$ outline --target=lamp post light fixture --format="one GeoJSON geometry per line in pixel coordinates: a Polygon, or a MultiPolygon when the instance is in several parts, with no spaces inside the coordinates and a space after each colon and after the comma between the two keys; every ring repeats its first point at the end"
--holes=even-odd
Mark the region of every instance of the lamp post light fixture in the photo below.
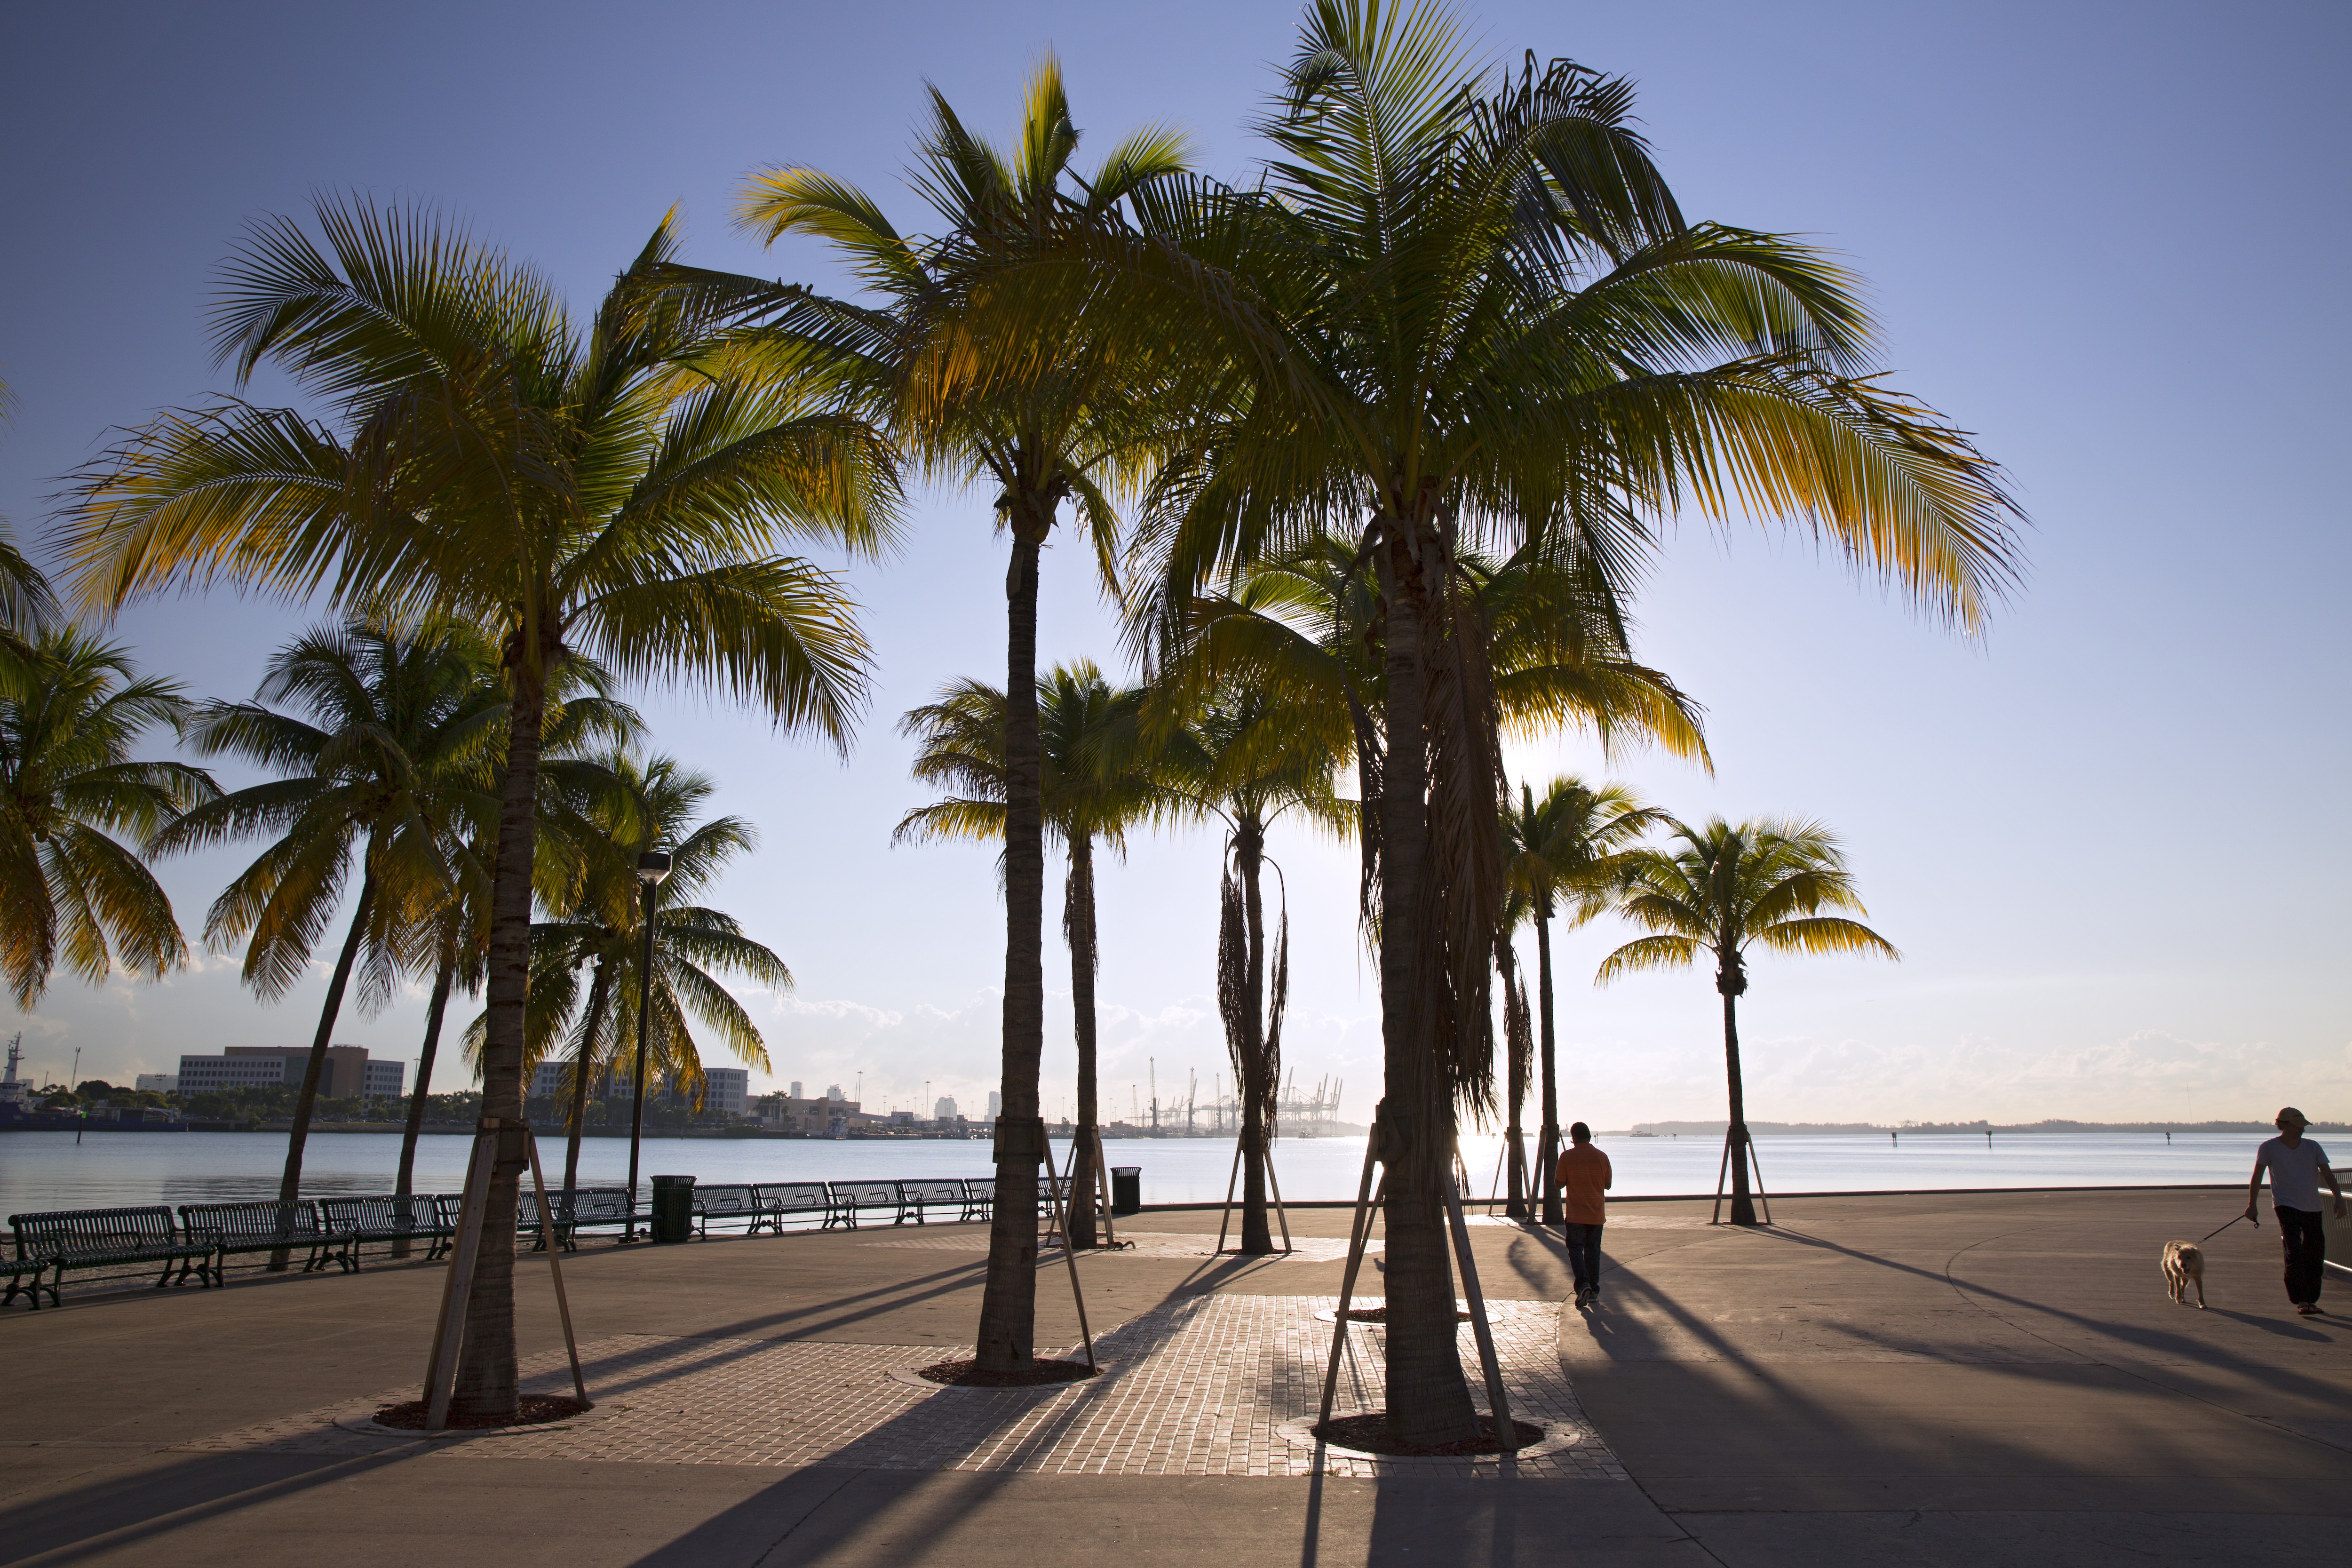
{"type": "Polygon", "coordinates": [[[639,855],[635,872],[641,884],[643,940],[640,995],[634,1068],[634,1091],[627,1180],[628,1216],[624,1241],[635,1241],[635,1216],[639,1174],[639,1148],[642,1133],[650,1008],[653,987],[654,940],[657,888],[671,871],[671,856],[667,852],[649,850],[639,855]]]}

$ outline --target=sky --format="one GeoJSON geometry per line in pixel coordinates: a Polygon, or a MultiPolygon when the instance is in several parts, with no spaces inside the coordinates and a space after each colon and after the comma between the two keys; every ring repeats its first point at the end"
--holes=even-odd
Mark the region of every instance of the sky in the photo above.
{"type": "MultiPolygon", "coordinates": [[[[1867,279],[1891,381],[1978,434],[2030,514],[2023,584],[1979,639],[1949,633],[1798,537],[1749,522],[1678,530],[1638,602],[1640,652],[1706,704],[1715,772],[1562,735],[1512,751],[1513,777],[1614,777],[1683,816],[1817,816],[1846,843],[1872,920],[1904,958],[1760,959],[1741,1013],[1750,1116],[1769,1121],[2248,1118],[2293,1100],[2316,1119],[2352,1117],[2352,1039],[2338,996],[2347,930],[2345,526],[2347,105],[2337,79],[2352,17],[2340,5],[1537,5],[1483,0],[1461,12],[1475,48],[1496,64],[1563,56],[1639,82],[1638,113],[1686,214],[1813,237],[1867,279]]],[[[110,429],[226,389],[203,326],[218,265],[246,225],[333,191],[429,205],[545,268],[583,312],[674,203],[694,262],[849,288],[824,251],[794,241],[766,251],[727,222],[742,179],[778,163],[811,163],[864,184],[908,228],[925,225],[904,174],[929,81],[973,125],[1008,133],[1034,62],[1058,53],[1081,128],[1097,150],[1147,120],[1184,127],[1204,169],[1240,178],[1264,151],[1248,130],[1297,32],[1290,6],[874,4],[77,5],[19,13],[0,61],[0,365],[19,404],[0,438],[0,513],[36,551],[59,477],[105,448],[110,429]]],[[[840,1085],[875,1108],[982,1104],[995,1078],[1003,938],[991,849],[889,846],[899,814],[921,801],[895,720],[956,676],[1003,679],[1003,559],[984,493],[921,495],[901,552],[851,574],[880,667],[870,714],[846,762],[691,689],[636,692],[660,750],[704,770],[762,840],[712,896],[792,965],[790,993],[738,990],[767,1036],[770,1087],[840,1085]]],[[[1099,876],[1105,1113],[1228,1074],[1213,995],[1218,838],[1199,829],[1138,840],[1099,876]]],[[[1697,970],[1590,984],[1625,928],[1605,919],[1557,942],[1563,1116],[1603,1126],[1723,1114],[1717,998],[1697,970]]],[[[231,1044],[308,1045],[325,974],[264,1005],[202,942],[189,969],[161,983],[58,979],[23,1027],[28,1067],[121,1081],[231,1044]]],[[[1380,1078],[1376,973],[1356,933],[1353,847],[1277,828],[1294,940],[1286,1063],[1299,1083],[1344,1082],[1343,1117],[1368,1121],[1380,1078]]],[[[271,650],[317,618],[317,608],[218,594],[137,604],[110,633],[197,697],[248,697],[271,650]]],[[[1082,546],[1063,539],[1045,557],[1040,653],[1119,667],[1114,626],[1082,546]]],[[[160,875],[189,931],[250,848],[164,862],[160,875]]],[[[1049,933],[1045,1109],[1073,1092],[1066,960],[1049,933]]],[[[425,1014],[421,985],[334,1037],[413,1059],[425,1014]]]]}

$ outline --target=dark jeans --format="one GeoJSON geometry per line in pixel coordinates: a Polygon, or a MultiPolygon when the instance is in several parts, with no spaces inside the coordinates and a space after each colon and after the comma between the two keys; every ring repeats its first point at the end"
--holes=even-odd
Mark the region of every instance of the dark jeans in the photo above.
{"type": "Polygon", "coordinates": [[[2291,1304],[2317,1303],[2324,1272],[2325,1237],[2322,1213],[2274,1205],[2274,1213],[2280,1226],[2284,1255],[2284,1284],[2291,1304]]]}
{"type": "Polygon", "coordinates": [[[1597,1288],[1599,1282],[1601,1237],[1604,1226],[1599,1224],[1585,1225],[1570,1223],[1562,1227],[1576,1289],[1580,1291],[1589,1287],[1597,1288]]]}

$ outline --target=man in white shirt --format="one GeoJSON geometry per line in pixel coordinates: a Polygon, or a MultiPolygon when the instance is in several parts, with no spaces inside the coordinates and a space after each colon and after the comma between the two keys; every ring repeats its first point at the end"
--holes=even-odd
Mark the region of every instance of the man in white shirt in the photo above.
{"type": "Polygon", "coordinates": [[[2281,1109],[2274,1122],[2282,1135],[2261,1144],[2251,1181],[2246,1215],[2259,1226],[2256,1205],[2264,1173],[2269,1171],[2275,1215],[2280,1224],[2285,1258],[2284,1283],[2290,1301],[2301,1315],[2316,1315],[2326,1258],[2319,1183],[2324,1179],[2334,1196],[2335,1216],[2345,1218],[2347,1205],[2321,1146],[2302,1135],[2308,1121],[2295,1107],[2281,1109]]]}

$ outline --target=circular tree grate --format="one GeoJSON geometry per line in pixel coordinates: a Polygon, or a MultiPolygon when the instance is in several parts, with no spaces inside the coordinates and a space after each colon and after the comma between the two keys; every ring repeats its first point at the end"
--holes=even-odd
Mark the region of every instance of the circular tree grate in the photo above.
{"type": "Polygon", "coordinates": [[[1313,1431],[1315,1436],[1336,1447],[1384,1457],[1405,1458],[1441,1458],[1494,1454],[1522,1449],[1541,1442],[1547,1436],[1543,1428],[1528,1422],[1513,1420],[1514,1440],[1507,1445],[1497,1441],[1496,1423],[1490,1414],[1478,1415],[1479,1437],[1467,1442],[1441,1445],[1402,1444],[1390,1436],[1384,1410],[1336,1417],[1313,1431]]]}
{"type": "Polygon", "coordinates": [[[1045,1359],[1034,1360],[1030,1367],[1015,1372],[982,1372],[973,1358],[947,1360],[917,1369],[917,1375],[927,1381],[945,1386],[970,1388],[1031,1388],[1086,1380],[1097,1374],[1099,1368],[1090,1368],[1082,1362],[1045,1359]]]}
{"type": "MultiPolygon", "coordinates": [[[[448,1430],[493,1430],[541,1425],[565,1420],[591,1410],[593,1404],[568,1396],[526,1394],[519,1397],[516,1415],[512,1420],[450,1414],[446,1423],[448,1430]]],[[[427,1422],[427,1406],[424,1401],[414,1400],[378,1408],[373,1419],[380,1426],[405,1431],[425,1431],[427,1422]]]]}

